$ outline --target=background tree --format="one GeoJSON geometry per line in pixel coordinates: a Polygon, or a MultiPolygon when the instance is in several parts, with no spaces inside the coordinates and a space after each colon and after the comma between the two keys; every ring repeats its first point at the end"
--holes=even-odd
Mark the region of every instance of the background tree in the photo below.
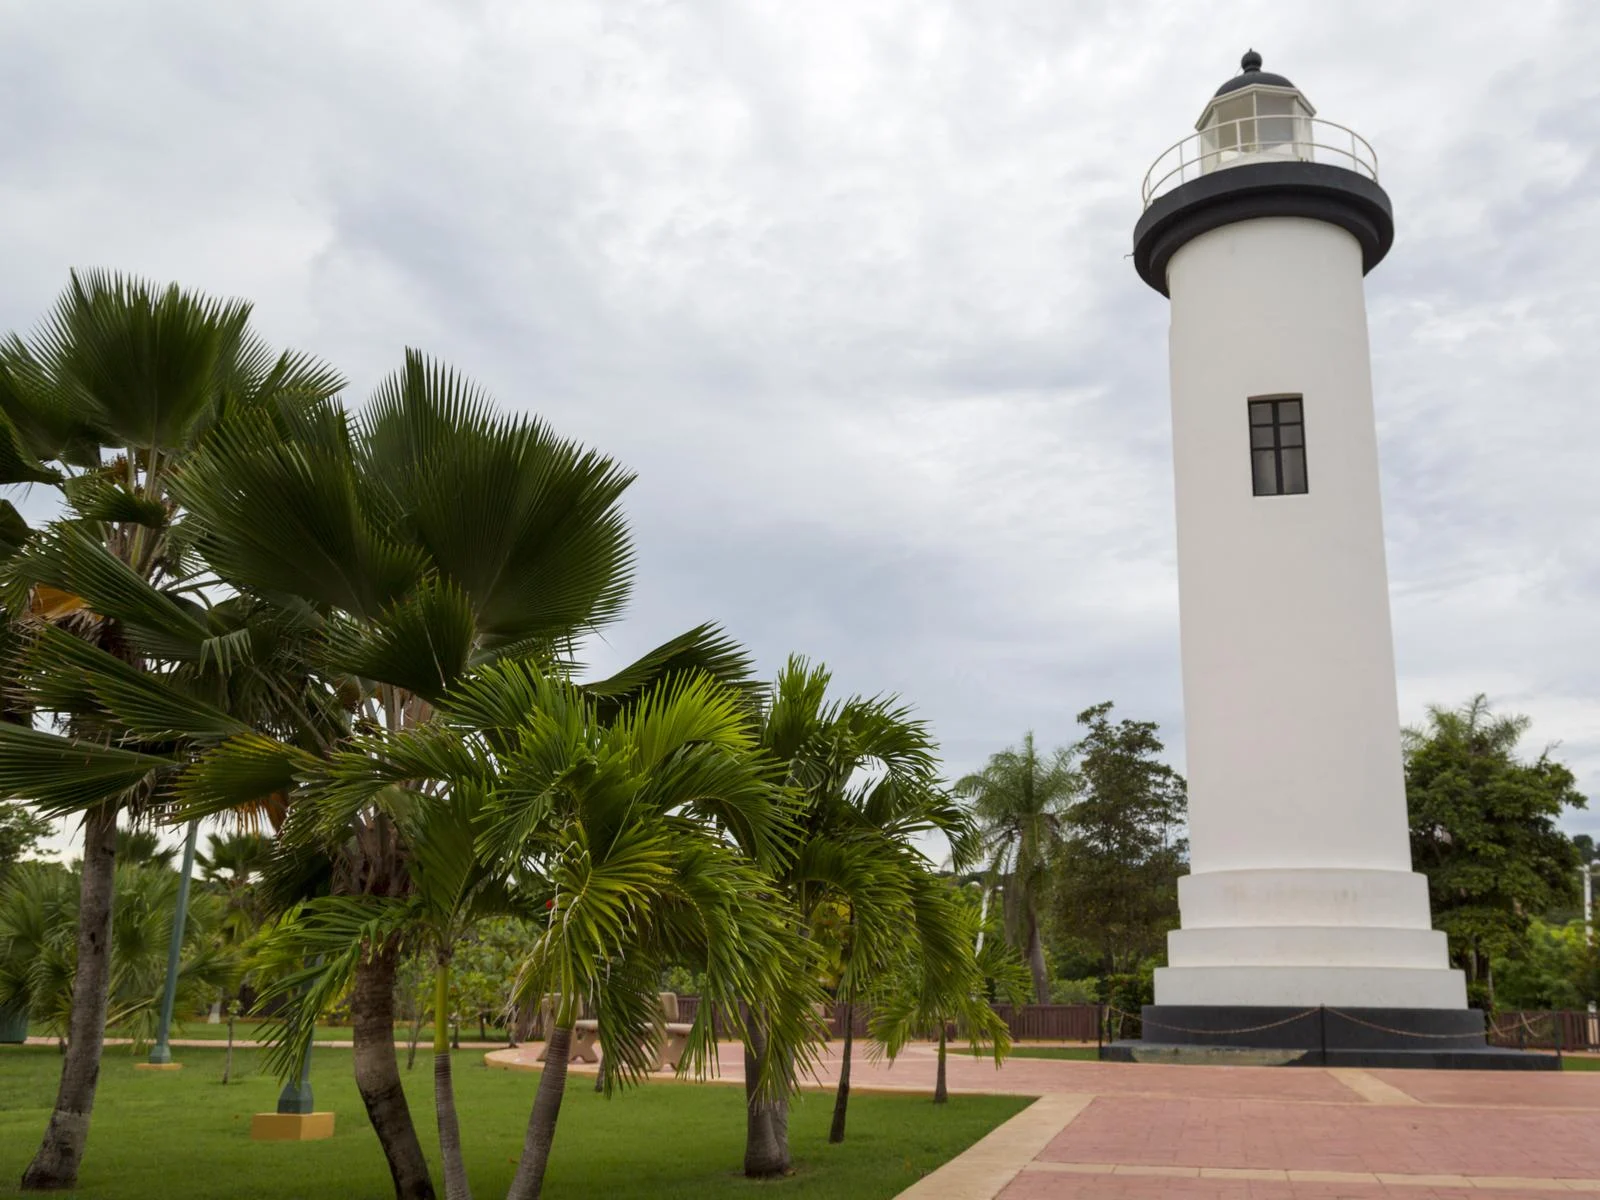
{"type": "MultiPolygon", "coordinates": [[[[0,889],[0,1010],[24,1006],[41,1031],[63,1039],[70,1038],[77,963],[77,921],[80,885],[75,873],[54,863],[24,863],[0,889]]],[[[115,903],[119,918],[114,924],[107,1001],[108,1023],[140,1047],[154,1037],[179,882],[175,872],[155,867],[119,866],[115,878],[115,903]]],[[[182,1006],[197,1006],[228,985],[238,970],[238,960],[217,936],[223,910],[217,897],[193,895],[180,956],[178,999],[182,1006]]]]}
{"type": "Polygon", "coordinates": [[[116,831],[116,859],[119,865],[142,866],[166,870],[172,868],[176,854],[176,847],[164,844],[159,834],[153,829],[146,827],[122,827],[116,831]]]}
{"type": "Polygon", "coordinates": [[[1586,807],[1571,772],[1544,752],[1531,761],[1519,757],[1516,748],[1531,724],[1527,716],[1495,715],[1481,694],[1457,709],[1430,707],[1424,727],[1405,731],[1405,773],[1413,864],[1428,877],[1434,924],[1449,935],[1450,954],[1490,1007],[1495,1003],[1493,960],[1523,956],[1532,919],[1561,904],[1570,904],[1578,886],[1578,852],[1555,822],[1566,809],[1586,807]]]}
{"type": "Polygon", "coordinates": [[[1040,755],[1030,731],[1019,749],[1009,748],[992,756],[983,770],[960,779],[955,786],[955,795],[968,801],[979,829],[992,883],[1003,889],[1003,909],[1008,940],[1026,957],[1033,977],[1035,999],[1042,1004],[1050,1001],[1050,978],[1043,947],[1041,915],[1049,882],[1051,861],[1061,842],[1064,818],[1081,785],[1068,750],[1060,749],[1040,755]]]}
{"type": "Polygon", "coordinates": [[[1582,919],[1556,924],[1535,918],[1529,925],[1517,955],[1497,957],[1492,962],[1497,1004],[1508,1009],[1549,1010],[1578,1010],[1600,994],[1600,952],[1587,941],[1582,919]]]}
{"type": "Polygon", "coordinates": [[[1063,937],[1081,940],[1096,948],[1098,974],[1132,973],[1146,957],[1162,954],[1164,934],[1177,924],[1177,879],[1186,865],[1186,841],[1177,835],[1186,811],[1184,779],[1158,757],[1163,749],[1155,722],[1110,719],[1113,705],[1109,701],[1084,710],[1076,719],[1086,730],[1074,753],[1079,785],[1075,801],[1063,815],[1052,877],[1051,900],[1055,928],[1063,937]]]}
{"type": "Polygon", "coordinates": [[[22,804],[0,801],[0,882],[4,881],[6,874],[11,867],[34,853],[42,841],[54,832],[54,823],[36,814],[22,804]]]}

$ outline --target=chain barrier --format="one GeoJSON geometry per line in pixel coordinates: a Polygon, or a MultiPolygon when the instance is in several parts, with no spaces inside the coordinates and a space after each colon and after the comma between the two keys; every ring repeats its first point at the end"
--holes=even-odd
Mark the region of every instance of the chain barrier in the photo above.
{"type": "MultiPolygon", "coordinates": [[[[1540,1031],[1530,1022],[1526,1013],[1518,1013],[1516,1023],[1509,1026],[1502,1026],[1497,1019],[1491,1018],[1489,1031],[1492,1036],[1499,1038],[1505,1038],[1521,1029],[1537,1038],[1540,1031]]],[[[1550,1035],[1558,1052],[1561,1047],[1561,1015],[1553,1012],[1542,1014],[1541,1019],[1550,1022],[1550,1035]]]]}
{"type": "Polygon", "coordinates": [[[1329,1006],[1325,1011],[1356,1024],[1380,1031],[1400,1036],[1439,1040],[1458,1039],[1482,1039],[1483,1033],[1431,1033],[1393,1028],[1363,1019],[1329,1006]]]}
{"type": "Polygon", "coordinates": [[[1113,1006],[1106,1005],[1106,1011],[1127,1019],[1140,1021],[1145,1025],[1177,1032],[1204,1035],[1227,1035],[1259,1032],[1290,1024],[1317,1013],[1319,1009],[1314,1007],[1273,1022],[1247,1027],[1232,1029],[1192,1028],[1174,1025],[1138,1015],[1127,1013],[1113,1006]]]}
{"type": "MultiPolygon", "coordinates": [[[[1254,1026],[1228,1029],[1184,1027],[1129,1013],[1108,1004],[1106,1011],[1119,1017],[1140,1021],[1145,1026],[1196,1035],[1233,1035],[1260,1032],[1291,1024],[1321,1012],[1339,1017],[1352,1023],[1397,1036],[1439,1040],[1481,1039],[1483,1035],[1476,1033],[1435,1033],[1398,1029],[1367,1020],[1333,1007],[1310,1008],[1279,1020],[1254,1026]]],[[[1526,1017],[1521,1015],[1519,1022],[1531,1032],[1535,1032],[1526,1017]]],[[[1507,1031],[1496,1027],[1495,1033],[1503,1036],[1507,1031]]]]}

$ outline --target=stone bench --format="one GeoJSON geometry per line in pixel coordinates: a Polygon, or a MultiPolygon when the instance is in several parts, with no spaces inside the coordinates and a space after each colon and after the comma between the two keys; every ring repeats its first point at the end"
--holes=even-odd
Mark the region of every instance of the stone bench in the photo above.
{"type": "MultiPolygon", "coordinates": [[[[584,1019],[575,1022],[569,1047],[568,1062],[594,1063],[599,1061],[598,1020],[584,1019]]],[[[548,1037],[536,1057],[536,1061],[541,1062],[545,1061],[549,1046],[548,1037]]]]}
{"type": "Polygon", "coordinates": [[[669,1022],[664,1025],[664,1035],[661,1043],[658,1070],[676,1070],[686,1049],[689,1035],[693,1028],[691,1024],[669,1022]]]}

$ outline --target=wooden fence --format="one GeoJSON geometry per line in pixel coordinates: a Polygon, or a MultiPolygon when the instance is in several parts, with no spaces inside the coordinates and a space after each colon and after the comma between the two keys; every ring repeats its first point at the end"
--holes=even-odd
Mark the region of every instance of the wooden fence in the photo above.
{"type": "MultiPolygon", "coordinates": [[[[1581,1011],[1509,1011],[1496,1014],[1487,1024],[1488,1040],[1494,1045],[1532,1049],[1600,1052],[1600,1017],[1581,1011]]],[[[1096,1042],[1097,1005],[996,1005],[995,1010],[1002,1017],[1015,1041],[1096,1042]]],[[[822,1015],[832,1036],[843,1036],[842,1006],[824,1005],[822,1015]]],[[[695,995],[678,997],[679,1021],[692,1022],[699,1011],[700,1001],[695,995]]],[[[861,1039],[868,1035],[870,1013],[859,1004],[852,1011],[854,1035],[861,1039]]],[[[733,1025],[719,1014],[715,1025],[720,1038],[736,1037],[733,1025]]],[[[1125,1024],[1118,1036],[1137,1036],[1137,1030],[1125,1024]]]]}
{"type": "Polygon", "coordinates": [[[1495,1014],[1489,1023],[1489,1040],[1493,1045],[1532,1049],[1559,1049],[1565,1051],[1600,1051],[1600,1016],[1582,1011],[1511,1011],[1495,1014]]]}

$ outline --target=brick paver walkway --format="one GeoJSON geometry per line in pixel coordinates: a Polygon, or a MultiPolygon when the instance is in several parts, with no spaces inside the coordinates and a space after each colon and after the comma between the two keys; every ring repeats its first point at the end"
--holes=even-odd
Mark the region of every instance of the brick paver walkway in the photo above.
{"type": "MultiPolygon", "coordinates": [[[[1549,1195],[1600,1198],[1600,1073],[1528,1073],[1175,1066],[1013,1058],[997,1071],[990,1062],[952,1053],[948,1067],[951,1092],[997,1092],[1040,1096],[1041,1100],[904,1194],[903,1200],[1151,1200],[1523,1200],[1549,1195]]],[[[913,1047],[893,1066],[857,1055],[851,1072],[855,1087],[928,1092],[933,1085],[934,1055],[931,1047],[913,1047]]],[[[487,1055],[492,1065],[530,1067],[538,1045],[487,1055]]],[[[720,1053],[724,1082],[742,1081],[742,1056],[729,1045],[720,1053]]],[[[836,1076],[836,1043],[818,1066],[819,1086],[832,1086],[836,1076]]]]}

